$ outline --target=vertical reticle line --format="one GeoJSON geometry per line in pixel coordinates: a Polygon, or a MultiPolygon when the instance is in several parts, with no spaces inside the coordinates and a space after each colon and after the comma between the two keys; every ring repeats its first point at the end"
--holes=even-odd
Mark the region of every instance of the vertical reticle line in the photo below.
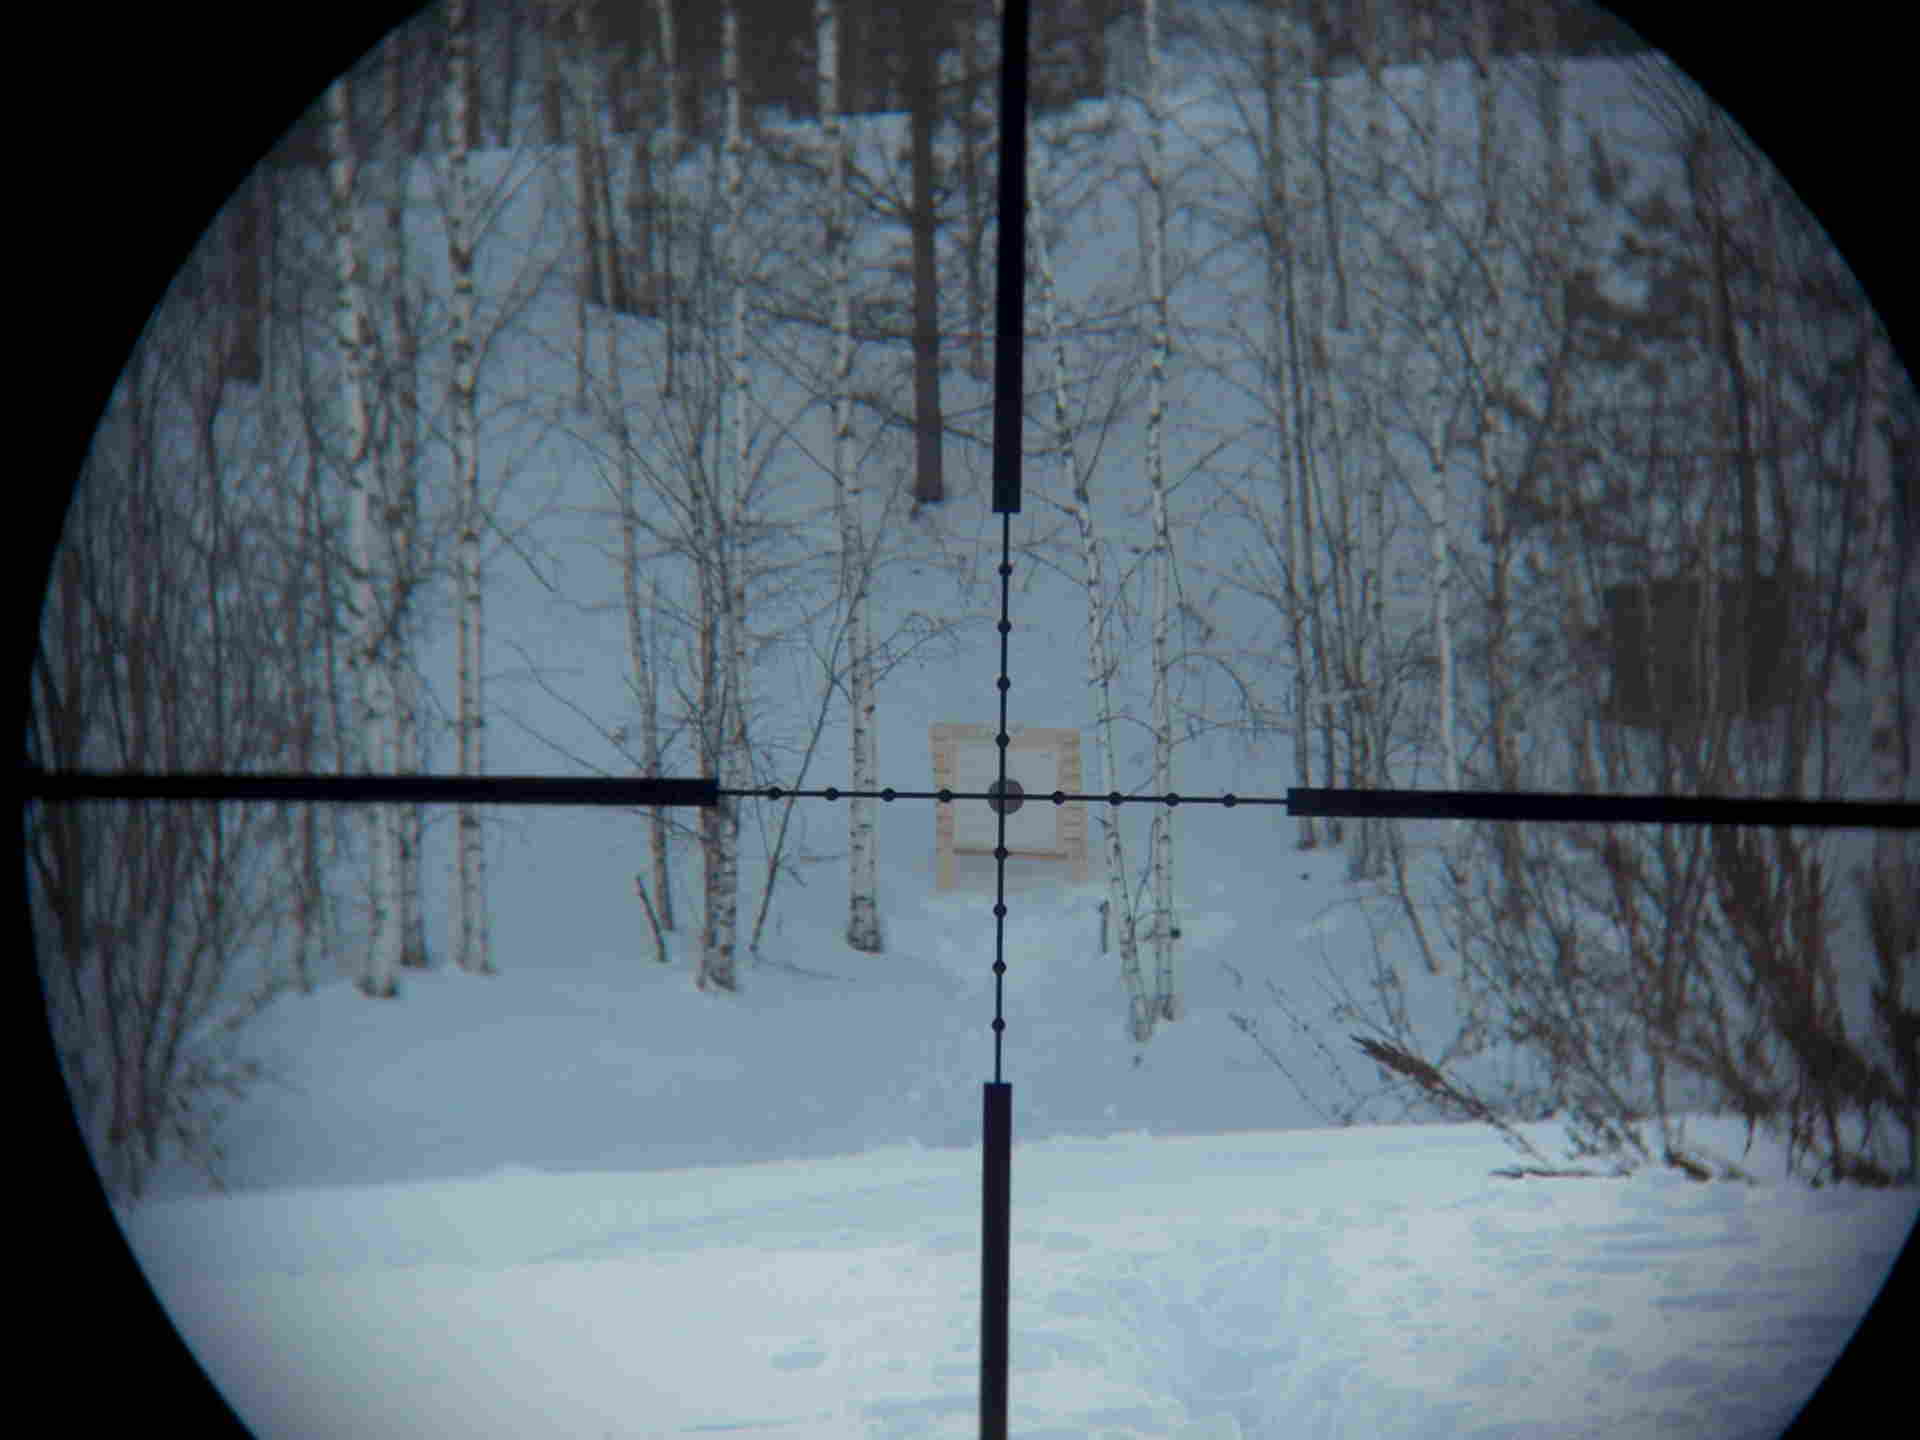
{"type": "Polygon", "coordinates": [[[982,1286],[980,1440],[1006,1440],[1008,1429],[1010,1238],[1011,1087],[1001,1079],[1002,1066],[1007,779],[1006,775],[1011,515],[1020,511],[1023,390],[1029,0],[1001,0],[1002,68],[993,439],[993,511],[1002,515],[1000,700],[996,843],[994,1079],[983,1087],[982,1286]]]}
{"type": "Polygon", "coordinates": [[[1002,558],[999,568],[1001,586],[1000,647],[1000,667],[997,682],[999,693],[999,723],[995,738],[998,749],[998,780],[991,804],[996,814],[997,841],[994,853],[996,866],[995,939],[995,1014],[992,1026],[994,1037],[994,1083],[1001,1083],[1002,1040],[1005,1027],[1003,1010],[1005,913],[1005,874],[1007,817],[1011,808],[1007,773],[1009,668],[1010,606],[1010,514],[1002,513],[1002,558]]]}
{"type": "Polygon", "coordinates": [[[1002,0],[1002,139],[1000,147],[993,448],[993,510],[1002,516],[999,719],[996,741],[999,752],[996,810],[996,928],[994,1048],[994,1084],[1002,1083],[1003,1006],[1007,767],[1007,719],[1010,566],[1010,516],[1021,509],[1021,458],[1024,393],[1023,381],[1028,25],[1028,0],[1002,0]]]}

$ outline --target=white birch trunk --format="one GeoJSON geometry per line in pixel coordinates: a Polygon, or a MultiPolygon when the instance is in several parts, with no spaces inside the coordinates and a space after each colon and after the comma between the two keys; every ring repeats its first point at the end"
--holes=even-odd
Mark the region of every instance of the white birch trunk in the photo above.
{"type": "MultiPolygon", "coordinates": [[[[719,480],[723,493],[713,508],[714,600],[717,606],[713,664],[721,673],[716,697],[719,713],[710,719],[717,728],[718,780],[724,790],[744,783],[743,727],[744,705],[744,556],[740,554],[736,522],[745,500],[746,456],[745,258],[741,198],[743,149],[737,13],[730,3],[723,14],[723,78],[726,120],[722,168],[728,277],[732,300],[730,414],[732,472],[719,480]]],[[[720,802],[708,858],[706,941],[696,982],[699,987],[736,990],[739,800],[729,797],[720,802]]]]}
{"type": "MultiPolygon", "coordinates": [[[[840,94],[837,0],[815,0],[819,63],[819,107],[830,176],[829,213],[826,239],[833,307],[832,436],[831,460],[841,551],[841,587],[848,609],[849,692],[851,789],[857,792],[878,789],[874,724],[875,714],[866,615],[868,578],[860,512],[861,488],[851,460],[851,376],[853,349],[851,334],[850,219],[847,198],[847,149],[840,94]]],[[[877,840],[873,799],[862,797],[849,800],[849,898],[848,943],[856,950],[875,954],[883,949],[877,901],[877,840]]]]}
{"type": "MultiPolygon", "coordinates": [[[[387,662],[393,707],[395,773],[418,774],[421,770],[419,681],[412,654],[414,628],[410,601],[420,579],[417,540],[418,476],[418,351],[416,318],[409,308],[405,214],[413,159],[405,139],[396,133],[386,139],[391,155],[386,201],[387,237],[390,255],[391,361],[384,369],[390,443],[386,451],[389,550],[387,662]]],[[[424,807],[410,804],[393,808],[401,968],[425,969],[428,962],[420,869],[424,831],[424,807]]],[[[406,45],[392,44],[387,51],[384,73],[386,114],[399,118],[406,108],[406,45]]]]}
{"type": "MultiPolygon", "coordinates": [[[[477,384],[474,330],[475,295],[474,280],[475,219],[468,150],[473,92],[471,12],[467,0],[452,0],[448,17],[448,104],[449,146],[448,253],[452,284],[453,366],[449,398],[452,459],[458,531],[455,560],[457,580],[456,770],[463,777],[485,774],[483,698],[484,674],[484,621],[481,564],[482,518],[478,485],[477,384]]],[[[456,808],[456,892],[452,925],[453,960],[460,971],[476,974],[493,974],[486,896],[485,852],[477,807],[463,803],[456,808]]]]}
{"type": "MultiPolygon", "coordinates": [[[[727,533],[721,550],[728,560],[728,688],[732,713],[730,761],[731,785],[745,786],[751,779],[746,728],[750,683],[747,619],[746,519],[750,496],[749,376],[746,325],[748,274],[751,264],[747,241],[743,187],[747,138],[745,134],[737,3],[728,4],[729,37],[726,43],[728,69],[728,223],[730,238],[733,457],[727,533]]],[[[740,807],[737,802],[730,809],[736,904],[740,807]]]]}
{"type": "MultiPolygon", "coordinates": [[[[1159,0],[1145,0],[1148,129],[1147,144],[1147,185],[1150,210],[1148,280],[1153,329],[1149,384],[1147,464],[1152,513],[1154,610],[1152,634],[1154,764],[1156,793],[1163,796],[1173,791],[1172,742],[1168,648],[1171,552],[1164,470],[1164,389],[1170,341],[1165,273],[1166,181],[1164,154],[1164,120],[1160,90],[1159,0]]],[[[1153,933],[1156,968],[1154,1007],[1161,1017],[1175,1021],[1183,1012],[1177,984],[1177,927],[1173,902],[1174,807],[1162,803],[1155,808],[1153,862],[1155,900],[1153,933]]]]}
{"type": "MultiPolygon", "coordinates": [[[[677,340],[673,261],[675,173],[679,159],[678,120],[679,75],[672,0],[657,0],[656,9],[661,47],[661,82],[665,108],[660,138],[661,155],[651,168],[658,186],[663,244],[657,261],[662,284],[661,301],[666,321],[666,370],[661,389],[662,399],[671,398],[677,340]]],[[[655,906],[662,929],[670,933],[675,928],[670,885],[669,834],[664,810],[656,807],[652,816],[652,852],[655,906]]],[[[657,698],[653,689],[653,671],[649,655],[648,688],[642,696],[643,755],[650,774],[662,774],[657,698]]],[[[651,579],[648,591],[648,614],[657,613],[651,579]]]]}
{"type": "MultiPolygon", "coordinates": [[[[393,763],[393,700],[385,660],[381,531],[386,509],[380,466],[372,452],[369,418],[365,310],[355,212],[355,161],[352,148],[349,90],[344,77],[327,92],[330,146],[330,181],[337,286],[337,332],[343,374],[344,442],[351,503],[350,537],[352,577],[348,602],[352,632],[349,650],[366,771],[389,774],[393,763]]],[[[398,883],[393,806],[372,806],[369,842],[369,932],[357,984],[364,993],[381,999],[395,995],[401,936],[397,907],[398,883]]]]}
{"type": "MultiPolygon", "coordinates": [[[[1067,361],[1057,315],[1057,285],[1045,231],[1044,208],[1049,198],[1045,145],[1036,134],[1028,153],[1028,227],[1034,255],[1044,345],[1052,358],[1053,427],[1062,470],[1071,485],[1072,503],[1066,507],[1076,524],[1085,572],[1089,687],[1096,695],[1095,740],[1110,793],[1119,790],[1111,682],[1115,667],[1106,642],[1107,613],[1102,553],[1094,519],[1087,473],[1078,463],[1067,405],[1067,361]]],[[[1141,1044],[1151,1036],[1156,1014],[1141,974],[1137,926],[1126,888],[1127,873],[1119,809],[1110,805],[1100,818],[1104,832],[1108,915],[1117,922],[1122,981],[1128,994],[1130,1034],[1141,1044]]]]}

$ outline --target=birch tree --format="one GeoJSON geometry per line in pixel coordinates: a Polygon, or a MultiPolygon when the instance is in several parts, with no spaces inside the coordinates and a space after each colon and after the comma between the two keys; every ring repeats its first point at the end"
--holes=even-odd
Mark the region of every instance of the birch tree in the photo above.
{"type": "MultiPolygon", "coordinates": [[[[729,62],[725,184],[727,190],[728,270],[731,293],[731,393],[732,463],[729,470],[731,489],[720,552],[726,562],[727,686],[731,723],[727,730],[725,783],[744,788],[751,780],[751,760],[747,730],[750,677],[747,643],[748,513],[752,489],[750,465],[751,400],[747,342],[747,294],[752,267],[744,198],[744,169],[747,151],[737,0],[729,0],[726,48],[729,62]]],[[[730,807],[730,843],[727,851],[729,904],[737,908],[740,802],[736,799],[730,807]]],[[[728,914],[726,973],[731,980],[736,918],[728,914]]]]}
{"type": "MultiPolygon", "coordinates": [[[[1118,666],[1107,643],[1111,608],[1104,575],[1103,550],[1093,511],[1090,466],[1080,460],[1068,408],[1066,350],[1058,303],[1058,289],[1048,233],[1051,192],[1048,158],[1051,143],[1035,132],[1028,156],[1028,233],[1033,250],[1042,341],[1051,362],[1051,431],[1059,465],[1070,486],[1071,502],[1061,506],[1076,524],[1087,604],[1086,638],[1089,686],[1095,697],[1095,742],[1109,787],[1117,790],[1118,765],[1112,680],[1118,666]]],[[[1110,806],[1101,812],[1107,892],[1106,913],[1117,922],[1121,977],[1129,998],[1129,1030],[1137,1044],[1150,1038],[1158,1010],[1142,979],[1135,911],[1127,887],[1127,868],[1119,808],[1110,806]]]]}
{"type": "MultiPolygon", "coordinates": [[[[1159,0],[1145,0],[1146,96],[1145,178],[1149,211],[1147,269],[1151,330],[1146,462],[1153,534],[1152,703],[1155,795],[1164,796],[1173,792],[1169,643],[1171,550],[1164,464],[1165,381],[1170,345],[1165,256],[1167,213],[1161,73],[1159,0]]],[[[1162,803],[1155,807],[1152,831],[1154,906],[1153,937],[1156,973],[1153,1006],[1160,1017],[1174,1021],[1183,1013],[1176,980],[1178,929],[1174,907],[1174,806],[1162,803]]]]}
{"type": "MultiPolygon", "coordinates": [[[[385,165],[380,179],[384,189],[387,329],[377,389],[383,434],[375,449],[384,459],[389,559],[386,604],[388,617],[385,657],[391,694],[395,773],[412,774],[422,771],[420,679],[413,652],[419,625],[414,598],[424,582],[419,505],[419,313],[423,303],[410,281],[406,218],[414,156],[425,149],[427,109],[414,107],[408,63],[419,47],[418,28],[405,26],[388,38],[382,63],[385,165]]],[[[428,959],[420,868],[424,849],[424,806],[411,804],[394,807],[400,965],[408,969],[427,969],[428,959]]]]}
{"type": "MultiPolygon", "coordinates": [[[[875,725],[876,715],[868,642],[867,601],[870,567],[866,562],[861,515],[862,487],[852,453],[851,377],[853,358],[847,140],[841,110],[838,0],[815,0],[819,63],[819,111],[829,182],[826,252],[832,295],[831,463],[841,552],[840,589],[847,609],[848,679],[851,790],[858,792],[878,789],[875,725]]],[[[883,948],[877,902],[877,845],[872,798],[859,796],[849,800],[849,912],[847,940],[854,949],[875,954],[883,948]]]]}
{"type": "MultiPolygon", "coordinates": [[[[348,653],[366,769],[373,773],[392,773],[394,757],[392,685],[387,663],[388,625],[382,582],[388,573],[382,529],[387,507],[381,458],[373,452],[369,415],[369,388],[364,289],[355,208],[355,161],[348,80],[342,76],[327,92],[331,203],[337,292],[337,336],[342,378],[344,476],[351,498],[349,622],[352,632],[348,653]]],[[[380,999],[396,995],[402,937],[398,907],[400,846],[394,806],[372,806],[369,842],[369,929],[357,980],[361,992],[380,999]]]]}
{"type": "MultiPolygon", "coordinates": [[[[730,466],[723,468],[710,499],[712,577],[703,583],[702,657],[705,668],[701,698],[711,709],[701,716],[723,790],[744,783],[744,627],[744,557],[730,523],[745,503],[747,445],[745,315],[746,262],[741,194],[744,147],[737,11],[729,2],[723,11],[723,74],[725,125],[722,159],[723,229],[726,252],[726,282],[730,296],[730,466]]],[[[737,925],[739,808],[737,800],[728,796],[703,813],[705,843],[705,936],[695,980],[700,989],[736,990],[735,943],[737,925]]]]}
{"type": "MultiPolygon", "coordinates": [[[[484,595],[481,556],[483,521],[479,494],[474,270],[475,254],[475,206],[469,168],[469,142],[473,120],[472,18],[468,0],[450,0],[448,15],[448,205],[446,219],[449,269],[452,287],[452,371],[449,397],[451,452],[457,521],[456,770],[462,776],[479,776],[486,772],[484,713],[484,595]]],[[[455,813],[456,893],[452,921],[454,962],[461,971],[478,974],[492,974],[484,840],[477,808],[463,801],[455,813]]]]}

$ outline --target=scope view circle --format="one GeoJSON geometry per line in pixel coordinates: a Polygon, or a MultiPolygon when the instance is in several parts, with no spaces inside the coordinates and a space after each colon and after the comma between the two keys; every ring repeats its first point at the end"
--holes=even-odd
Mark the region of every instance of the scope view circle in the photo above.
{"type": "MultiPolygon", "coordinates": [[[[1828,1367],[1919,1216],[1917,1102],[1898,1063],[1920,976],[1920,837],[1829,833],[1911,823],[1909,627],[1920,586],[1906,515],[1920,398],[1841,255],[1759,151],[1661,54],[1584,0],[1387,0],[1367,6],[1032,0],[1033,79],[1001,30],[1027,3],[780,4],[413,2],[414,18],[290,96],[218,211],[122,174],[94,224],[47,204],[66,235],[142,213],[141,235],[68,286],[91,313],[155,239],[156,200],[207,208],[192,258],[87,353],[137,349],[84,409],[95,431],[31,622],[24,906],[36,946],[24,1011],[49,1061],[52,1112],[101,1235],[36,1237],[85,1271],[88,1320],[143,1368],[201,1371],[255,1434],[582,1433],[943,1425],[1006,1440],[1009,1379],[1028,1430],[1264,1433],[1336,1404],[1344,1429],[1422,1434],[1451,1426],[1773,1434],[1828,1367]],[[1046,1238],[1010,1308],[1013,1163],[1046,1238]],[[99,1305],[95,1260],[133,1254],[130,1304],[99,1305]]],[[[216,133],[235,127],[237,72],[189,86],[150,59],[164,154],[205,156],[180,109],[216,92],[216,133]]],[[[1855,123],[1859,154],[1898,131],[1855,123]]]]}

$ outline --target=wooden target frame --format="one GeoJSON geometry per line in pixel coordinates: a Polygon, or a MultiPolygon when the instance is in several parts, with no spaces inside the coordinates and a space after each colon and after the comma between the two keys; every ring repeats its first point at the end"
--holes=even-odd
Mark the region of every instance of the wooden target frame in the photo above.
{"type": "MultiPolygon", "coordinates": [[[[1007,777],[1020,788],[1022,800],[1006,814],[1008,861],[1038,861],[1065,871],[1071,884],[1084,885],[1088,877],[1087,822],[1085,802],[1055,805],[1047,798],[1055,789],[1074,795],[1081,787],[1080,733],[1077,729],[1028,727],[1008,732],[1007,777]]],[[[982,724],[934,724],[929,731],[935,788],[972,793],[989,790],[999,778],[999,756],[993,727],[982,724]]],[[[987,802],[955,800],[935,806],[936,886],[943,892],[956,888],[956,856],[993,856],[999,817],[987,802]]]]}

